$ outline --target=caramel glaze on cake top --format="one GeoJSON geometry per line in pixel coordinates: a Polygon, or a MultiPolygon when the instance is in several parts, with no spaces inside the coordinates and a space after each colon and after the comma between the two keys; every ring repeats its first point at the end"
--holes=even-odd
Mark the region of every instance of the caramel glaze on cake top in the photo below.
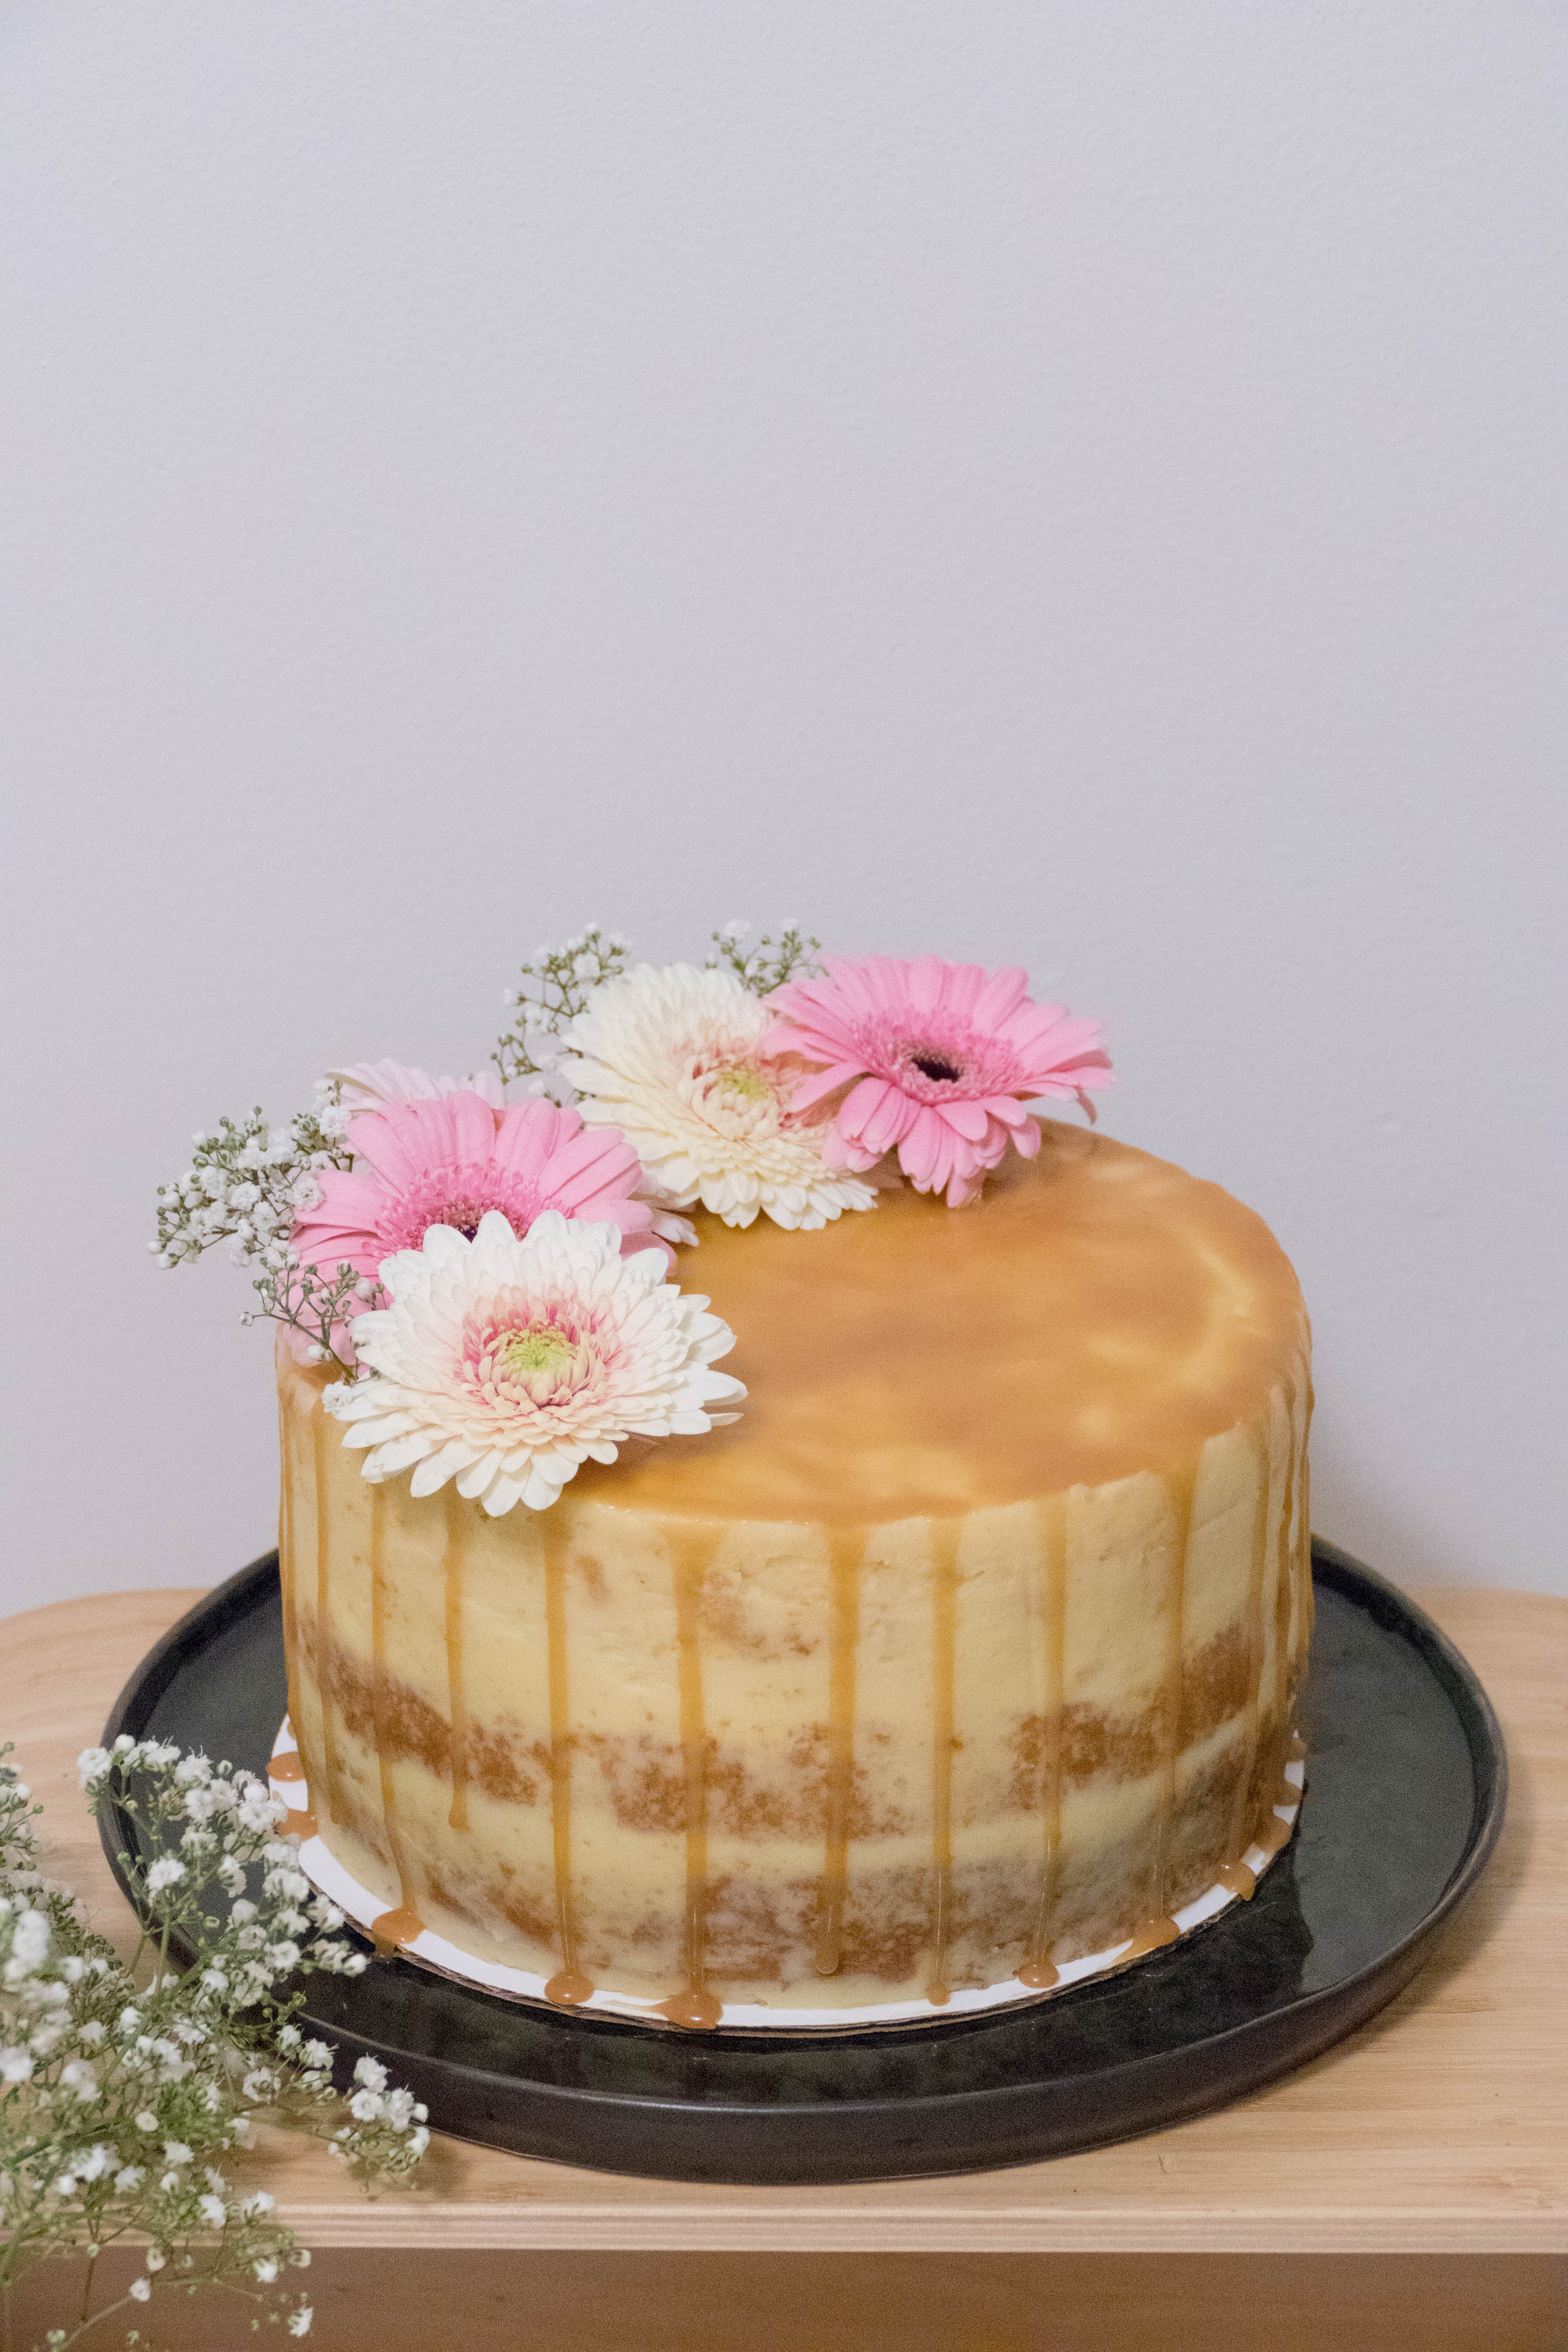
{"type": "Polygon", "coordinates": [[[1305,1317],[1293,1269],[1262,1220],[1224,1191],[1142,1150],[1058,1122],[1043,1122],[1043,1148],[1032,1161],[1011,1154],[967,1211],[903,1188],[816,1233],[788,1232],[762,1218],[742,1231],[699,1211],[700,1250],[679,1256],[675,1279],[707,1295],[737,1338],[723,1368],[749,1387],[738,1422],[702,1437],[627,1442],[614,1467],[584,1465],[573,1489],[580,1499],[702,1520],[804,1521],[846,1526],[960,1515],[1189,1462],[1206,1437],[1233,1427],[1295,1369],[1305,1317]]]}

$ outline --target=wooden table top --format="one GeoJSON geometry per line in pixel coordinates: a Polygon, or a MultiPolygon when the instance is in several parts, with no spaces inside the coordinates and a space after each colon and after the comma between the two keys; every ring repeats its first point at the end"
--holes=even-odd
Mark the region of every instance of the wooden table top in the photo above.
{"type": "MultiPolygon", "coordinates": [[[[1226,2110],[1115,2147],[1012,2170],[858,2188],[714,2188],[619,2179],[433,2138],[416,2189],[365,2199],[312,2144],[269,2134],[245,2168],[277,2193],[285,2217],[313,2247],[750,2252],[1546,2253],[1568,2247],[1568,1600],[1448,1588],[1418,1597],[1476,1667],[1495,1704],[1510,1747],[1511,1790],[1507,1825],[1482,1884],[1411,1986],[1372,2022],[1317,2061],[1226,2110]]],[[[5,1622],[4,1732],[45,1811],[46,1868],[78,1889],[100,1931],[127,1946],[134,1932],[76,1787],[75,1755],[98,1738],[114,1698],[142,1654],[198,1594],[162,1590],[64,1601],[5,1622]]]]}

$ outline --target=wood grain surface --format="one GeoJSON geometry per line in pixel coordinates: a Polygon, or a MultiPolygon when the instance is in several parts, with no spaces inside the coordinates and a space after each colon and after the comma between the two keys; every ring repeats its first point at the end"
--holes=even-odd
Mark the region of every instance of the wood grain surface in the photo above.
{"type": "MultiPolygon", "coordinates": [[[[1512,1781],[1508,1823],[1482,1885],[1410,1988],[1365,2029],[1301,2071],[1223,2111],[1118,2147],[996,2173],[858,2188],[700,2188],[581,2171],[436,2139],[417,2191],[370,2200],[356,2194],[315,2148],[279,2138],[259,2160],[268,2182],[313,2244],[647,2251],[1040,2252],[1553,2252],[1568,2245],[1568,1601],[1449,1589],[1420,1595],[1486,1682],[1509,1738],[1512,1781]]],[[[65,1601],[5,1623],[6,1727],[46,1813],[50,1870],[79,1889],[102,1931],[123,1937],[132,1927],[77,1791],[73,1758],[100,1729],[116,1693],[143,1652],[196,1595],[162,1591],[65,1601]]]]}

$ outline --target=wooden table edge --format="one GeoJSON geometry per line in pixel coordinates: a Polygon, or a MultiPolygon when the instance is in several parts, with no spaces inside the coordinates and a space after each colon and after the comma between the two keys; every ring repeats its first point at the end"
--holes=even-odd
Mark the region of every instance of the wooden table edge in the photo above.
{"type": "Polygon", "coordinates": [[[403,2200],[381,2208],[279,2204],[279,2217],[321,2248],[595,2252],[1033,2253],[1202,2254],[1568,2254],[1568,2210],[1504,2217],[1459,2208],[1329,2213],[1282,2208],[1254,2214],[1196,2209],[1177,2214],[1165,2208],[1054,2213],[1035,2209],[942,2211],[867,2208],[818,2215],[790,2207],[615,2206],[597,2211],[579,2204],[424,2205],[403,2200]]]}

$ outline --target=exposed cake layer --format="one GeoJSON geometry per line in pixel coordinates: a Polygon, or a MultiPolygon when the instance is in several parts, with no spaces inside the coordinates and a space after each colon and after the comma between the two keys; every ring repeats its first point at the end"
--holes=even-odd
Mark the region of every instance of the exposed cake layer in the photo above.
{"type": "Polygon", "coordinates": [[[741,1335],[732,1362],[752,1391],[742,1423],[580,1476],[552,1511],[491,1519],[451,1494],[414,1502],[404,1478],[373,1489],[319,1405],[320,1375],[283,1370],[285,1601],[294,1718],[323,1836],[357,1878],[460,1946],[577,1990],[593,1981],[700,2009],[715,1996],[825,2008],[1005,1979],[1151,1929],[1239,1856],[1274,1795],[1308,1631],[1305,1321],[1290,1269],[1259,1222],[1221,1192],[1129,1149],[1049,1127],[1040,1163],[1017,1166],[979,1209],[953,1213],[906,1192],[821,1234],[704,1226],[702,1251],[680,1265],[741,1335]]]}

